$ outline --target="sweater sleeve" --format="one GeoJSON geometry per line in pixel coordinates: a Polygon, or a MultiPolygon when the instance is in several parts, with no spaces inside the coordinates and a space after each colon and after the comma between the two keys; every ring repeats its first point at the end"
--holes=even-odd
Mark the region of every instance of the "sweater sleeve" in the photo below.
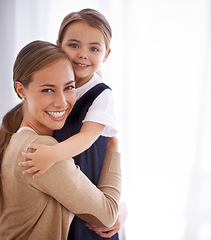
{"type": "MultiPolygon", "coordinates": [[[[27,180],[31,186],[42,192],[51,196],[54,198],[71,212],[86,221],[99,227],[103,226],[110,227],[115,223],[117,216],[121,190],[121,180],[120,157],[120,153],[113,151],[107,151],[105,157],[99,182],[98,188],[84,175],[78,166],[76,166],[73,159],[59,162],[55,164],[40,177],[34,179],[29,175],[26,176],[27,180]]],[[[43,137],[38,139],[34,142],[43,143],[50,145],[55,144],[54,138],[43,137]]]]}

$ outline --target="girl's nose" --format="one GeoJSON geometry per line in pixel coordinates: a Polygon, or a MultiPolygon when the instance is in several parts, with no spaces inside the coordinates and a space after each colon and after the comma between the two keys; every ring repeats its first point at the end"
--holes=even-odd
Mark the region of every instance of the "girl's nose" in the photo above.
{"type": "Polygon", "coordinates": [[[88,59],[88,54],[86,50],[84,49],[80,49],[78,53],[78,57],[81,59],[88,59]]]}

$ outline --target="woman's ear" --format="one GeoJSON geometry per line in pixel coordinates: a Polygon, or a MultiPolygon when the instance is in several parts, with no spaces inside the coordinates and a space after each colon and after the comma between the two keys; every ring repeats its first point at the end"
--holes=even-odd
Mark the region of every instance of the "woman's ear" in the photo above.
{"type": "Polygon", "coordinates": [[[60,45],[59,40],[57,40],[56,43],[57,46],[60,47],[61,47],[61,43],[60,45]]]}
{"type": "Polygon", "coordinates": [[[18,81],[15,82],[15,87],[16,91],[20,98],[25,99],[25,91],[24,87],[22,83],[18,81]]]}
{"type": "Polygon", "coordinates": [[[104,63],[107,59],[111,51],[111,49],[107,50],[107,51],[104,57],[103,61],[104,63]]]}

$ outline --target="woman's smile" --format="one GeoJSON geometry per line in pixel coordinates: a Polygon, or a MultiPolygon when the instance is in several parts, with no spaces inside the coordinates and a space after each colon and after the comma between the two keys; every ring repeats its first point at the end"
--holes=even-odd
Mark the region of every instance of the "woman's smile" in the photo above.
{"type": "Polygon", "coordinates": [[[66,110],[60,111],[46,111],[46,112],[53,120],[60,121],[64,119],[65,117],[66,119],[67,112],[69,112],[67,108],[66,110]]]}
{"type": "Polygon", "coordinates": [[[76,99],[75,87],[74,74],[70,62],[66,59],[62,59],[51,64],[40,70],[33,75],[33,81],[29,84],[28,88],[24,88],[25,94],[25,100],[26,106],[25,119],[27,119],[26,125],[31,127],[37,130],[37,129],[41,130],[40,134],[51,135],[53,130],[61,129],[63,126],[67,117],[71,111],[75,103],[76,99]]]}

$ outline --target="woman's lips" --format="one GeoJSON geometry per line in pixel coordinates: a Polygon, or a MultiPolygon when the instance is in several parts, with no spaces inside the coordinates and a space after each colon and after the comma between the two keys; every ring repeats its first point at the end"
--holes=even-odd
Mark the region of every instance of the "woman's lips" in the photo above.
{"type": "Polygon", "coordinates": [[[62,110],[64,111],[46,111],[47,114],[50,115],[53,119],[60,120],[64,119],[66,111],[67,110],[62,110]]]}

